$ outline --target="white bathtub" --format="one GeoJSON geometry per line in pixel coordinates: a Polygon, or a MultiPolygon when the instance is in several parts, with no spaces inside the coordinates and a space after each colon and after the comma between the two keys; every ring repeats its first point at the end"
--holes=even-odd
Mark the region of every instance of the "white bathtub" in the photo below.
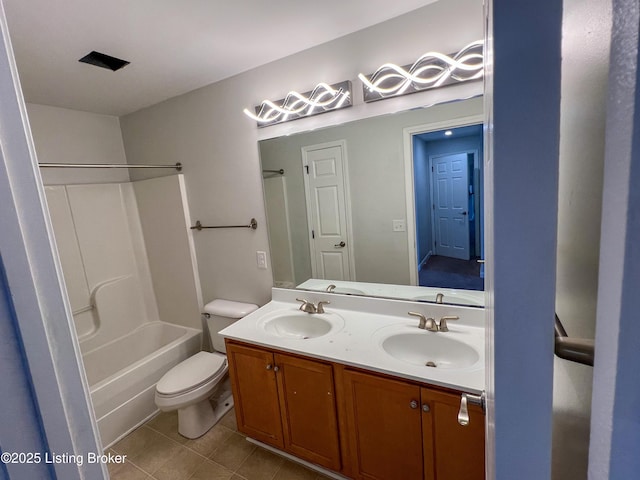
{"type": "Polygon", "coordinates": [[[163,322],[151,322],[143,324],[128,334],[83,354],[83,361],[90,388],[91,396],[101,436],[103,447],[107,448],[157,412],[154,400],[155,386],[164,373],[181,361],[198,352],[201,347],[201,331],[163,322]]]}

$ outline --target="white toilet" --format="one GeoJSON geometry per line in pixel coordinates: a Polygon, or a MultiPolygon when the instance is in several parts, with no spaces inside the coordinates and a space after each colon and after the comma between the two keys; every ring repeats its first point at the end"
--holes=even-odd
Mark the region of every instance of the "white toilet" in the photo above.
{"type": "Polygon", "coordinates": [[[207,318],[207,326],[214,353],[200,352],[185,360],[172,368],[159,380],[156,386],[155,402],[160,411],[169,411],[178,410],[178,431],[182,436],[193,439],[200,437],[210,429],[233,405],[230,382],[227,374],[228,368],[224,338],[218,332],[257,309],[256,305],[217,299],[204,306],[204,314],[207,318]]]}

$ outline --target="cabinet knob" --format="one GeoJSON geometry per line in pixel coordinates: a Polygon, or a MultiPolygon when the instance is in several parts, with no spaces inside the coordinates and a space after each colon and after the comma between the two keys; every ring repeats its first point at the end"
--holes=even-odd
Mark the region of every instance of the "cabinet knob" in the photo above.
{"type": "Polygon", "coordinates": [[[422,405],[422,408],[423,412],[427,413],[430,412],[430,406],[426,403],[422,405]]]}
{"type": "Polygon", "coordinates": [[[270,370],[274,367],[270,364],[267,364],[266,369],[266,370],[270,370]]]}
{"type": "Polygon", "coordinates": [[[280,369],[277,365],[273,368],[274,372],[278,372],[280,369]]]}
{"type": "Polygon", "coordinates": [[[416,400],[412,400],[409,405],[410,405],[410,408],[414,409],[418,408],[418,402],[416,400]]]}

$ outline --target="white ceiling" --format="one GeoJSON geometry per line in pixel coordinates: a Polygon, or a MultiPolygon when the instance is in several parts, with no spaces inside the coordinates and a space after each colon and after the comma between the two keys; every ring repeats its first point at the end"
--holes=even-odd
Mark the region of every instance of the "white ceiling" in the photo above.
{"type": "Polygon", "coordinates": [[[28,102],[120,116],[334,39],[411,11],[437,0],[324,0],[316,2],[297,0],[3,0],[24,95],[28,102]],[[80,58],[93,50],[130,61],[130,65],[116,72],[77,62],[80,58]]]}

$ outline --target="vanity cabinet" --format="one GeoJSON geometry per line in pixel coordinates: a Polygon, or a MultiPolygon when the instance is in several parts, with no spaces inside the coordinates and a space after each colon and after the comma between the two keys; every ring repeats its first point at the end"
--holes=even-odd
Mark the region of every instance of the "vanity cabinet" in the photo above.
{"type": "Polygon", "coordinates": [[[346,369],[344,373],[347,421],[353,474],[356,479],[379,480],[394,480],[400,478],[434,480],[482,480],[484,476],[484,415],[480,406],[468,405],[470,423],[466,426],[459,425],[457,418],[460,405],[460,394],[449,393],[388,377],[346,369]]]}
{"type": "Polygon", "coordinates": [[[298,457],[336,471],[341,470],[340,449],[333,369],[331,364],[256,347],[227,342],[227,351],[238,425],[238,430],[257,440],[284,450],[298,457]]]}
{"type": "Polygon", "coordinates": [[[424,384],[346,366],[227,340],[227,353],[234,397],[238,430],[255,439],[285,451],[303,459],[359,480],[484,480],[484,413],[480,406],[468,404],[469,423],[465,427],[457,423],[462,394],[429,387],[424,384]]]}

